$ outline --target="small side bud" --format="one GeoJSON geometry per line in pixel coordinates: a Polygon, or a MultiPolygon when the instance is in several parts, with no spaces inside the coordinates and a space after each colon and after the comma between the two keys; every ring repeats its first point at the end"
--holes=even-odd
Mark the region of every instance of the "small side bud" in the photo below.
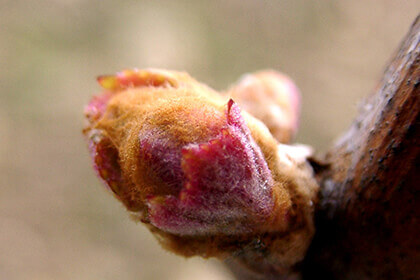
{"type": "Polygon", "coordinates": [[[270,70],[244,75],[228,92],[229,96],[237,102],[245,110],[265,123],[274,137],[281,143],[286,143],[290,142],[297,131],[299,122],[300,100],[300,95],[299,90],[291,78],[281,73],[270,70]]]}

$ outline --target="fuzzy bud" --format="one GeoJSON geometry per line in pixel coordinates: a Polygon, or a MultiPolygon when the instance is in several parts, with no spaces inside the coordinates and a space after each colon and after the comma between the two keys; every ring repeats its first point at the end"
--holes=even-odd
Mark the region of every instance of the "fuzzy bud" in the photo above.
{"type": "Polygon", "coordinates": [[[265,123],[274,137],[281,143],[289,143],[297,131],[299,122],[300,100],[300,94],[299,90],[291,78],[281,73],[271,70],[267,70],[245,75],[227,92],[231,98],[235,100],[245,110],[265,123]]]}
{"type": "MultiPolygon", "coordinates": [[[[102,76],[97,79],[105,91],[91,100],[85,111],[88,122],[84,132],[88,139],[90,151],[96,172],[105,184],[132,214],[132,216],[146,224],[164,247],[184,256],[196,255],[225,258],[245,251],[258,238],[262,238],[273,258],[269,264],[279,270],[289,267],[302,259],[314,232],[312,218],[312,201],[315,197],[317,186],[306,163],[295,159],[289,149],[282,149],[262,122],[239,108],[233,99],[228,99],[183,73],[158,70],[127,70],[112,76],[102,76]]],[[[242,262],[253,263],[253,257],[242,262]]]]}

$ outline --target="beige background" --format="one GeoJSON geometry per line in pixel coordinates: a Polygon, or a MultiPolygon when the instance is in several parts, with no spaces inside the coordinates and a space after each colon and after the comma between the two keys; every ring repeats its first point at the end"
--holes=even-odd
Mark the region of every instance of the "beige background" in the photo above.
{"type": "Polygon", "coordinates": [[[94,93],[100,90],[95,81],[95,76],[133,67],[157,67],[182,70],[218,89],[223,89],[245,72],[266,68],[273,68],[286,72],[296,80],[303,93],[303,113],[298,140],[312,145],[322,152],[349,124],[356,113],[358,101],[373,89],[385,65],[420,9],[419,1],[302,1],[231,0],[195,1],[186,0],[138,1],[78,0],[0,1],[0,279],[208,279],[214,280],[231,279],[230,275],[218,262],[179,258],[160,249],[153,237],[142,226],[131,222],[123,208],[104,189],[94,175],[84,140],[81,135],[83,107],[94,93]]]}

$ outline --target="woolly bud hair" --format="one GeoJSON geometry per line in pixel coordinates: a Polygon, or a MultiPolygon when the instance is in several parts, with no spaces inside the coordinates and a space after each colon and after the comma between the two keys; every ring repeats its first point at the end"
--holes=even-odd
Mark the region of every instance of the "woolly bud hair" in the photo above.
{"type": "MultiPolygon", "coordinates": [[[[254,242],[256,237],[264,239],[265,246],[280,262],[273,261],[272,266],[283,267],[292,265],[301,259],[313,234],[312,211],[310,204],[315,196],[315,185],[306,169],[288,157],[292,165],[285,166],[279,151],[279,144],[262,122],[245,111],[233,99],[223,96],[184,73],[158,70],[127,70],[114,75],[102,76],[97,79],[105,91],[92,99],[84,112],[88,123],[83,132],[87,137],[95,171],[110,191],[120,200],[136,219],[146,224],[164,247],[184,256],[196,255],[225,258],[242,252],[254,242]],[[286,242],[284,236],[293,241],[286,242]]],[[[249,265],[254,261],[249,258],[243,262],[249,265]]]]}

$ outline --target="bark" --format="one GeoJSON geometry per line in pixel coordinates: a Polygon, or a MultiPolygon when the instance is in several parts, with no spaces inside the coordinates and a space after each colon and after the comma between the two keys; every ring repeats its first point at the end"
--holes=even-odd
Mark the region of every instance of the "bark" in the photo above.
{"type": "Polygon", "coordinates": [[[420,16],[418,16],[393,59],[387,68],[374,94],[365,101],[360,113],[351,127],[322,160],[323,166],[316,164],[318,180],[321,186],[320,199],[316,214],[316,224],[317,232],[307,256],[302,271],[305,279],[352,279],[420,279],[420,226],[419,222],[420,208],[416,203],[420,189],[420,144],[419,114],[420,106],[420,16]]]}
{"type": "Polygon", "coordinates": [[[295,268],[295,272],[288,275],[265,274],[255,275],[233,261],[226,262],[237,278],[249,280],[264,279],[361,279],[420,279],[420,208],[416,204],[420,190],[420,131],[419,127],[420,119],[420,15],[419,15],[386,70],[374,93],[362,105],[358,116],[350,128],[324,156],[311,161],[321,188],[315,215],[317,232],[303,263],[295,268]]]}

